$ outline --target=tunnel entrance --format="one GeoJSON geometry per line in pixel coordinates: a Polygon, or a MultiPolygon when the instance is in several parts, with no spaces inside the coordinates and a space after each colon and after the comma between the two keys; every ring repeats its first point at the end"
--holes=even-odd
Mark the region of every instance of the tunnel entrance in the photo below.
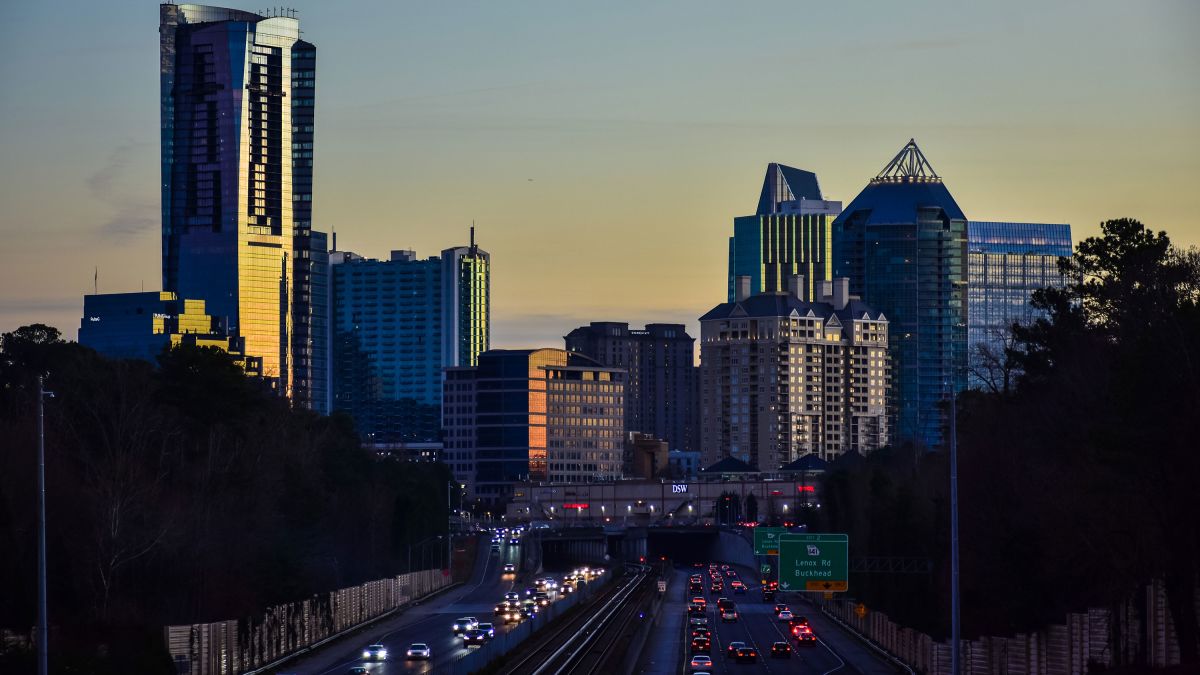
{"type": "Polygon", "coordinates": [[[690,565],[694,563],[702,563],[721,559],[719,547],[719,532],[714,528],[677,528],[650,528],[647,533],[647,547],[648,557],[653,560],[666,558],[678,564],[690,565]]]}

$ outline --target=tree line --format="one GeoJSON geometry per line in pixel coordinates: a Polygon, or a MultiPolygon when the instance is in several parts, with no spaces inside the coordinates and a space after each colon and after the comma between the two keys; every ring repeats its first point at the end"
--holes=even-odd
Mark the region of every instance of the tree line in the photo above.
{"type": "MultiPolygon", "coordinates": [[[[1125,604],[1151,579],[1163,580],[1184,664],[1198,664],[1196,595],[1200,558],[1200,290],[1200,250],[1175,247],[1164,232],[1154,232],[1133,219],[1103,222],[1101,235],[1080,241],[1074,256],[1059,262],[1067,286],[1036,291],[1032,302],[1046,316],[1028,325],[1014,325],[1002,351],[990,351],[982,389],[965,393],[958,400],[962,618],[965,636],[1008,635],[1062,622],[1066,612],[1125,604]]],[[[907,447],[887,449],[827,476],[821,512],[810,515],[812,526],[851,533],[852,555],[926,558],[932,562],[931,574],[861,574],[851,578],[855,596],[905,624],[943,638],[950,633],[948,459],[907,447]]],[[[1115,656],[1138,664],[1142,654],[1115,656]]]]}
{"type": "MultiPolygon", "coordinates": [[[[365,452],[348,418],[295,410],[256,379],[247,378],[229,355],[217,349],[180,346],[164,351],[157,363],[106,358],[79,344],[64,342],[55,328],[34,324],[3,335],[0,339],[0,546],[0,628],[27,635],[36,621],[36,376],[41,372],[54,395],[45,405],[49,604],[55,670],[78,672],[173,672],[162,643],[162,626],[229,619],[256,614],[267,606],[403,572],[409,560],[408,545],[445,532],[448,471],[444,465],[403,462],[365,452]]],[[[0,654],[0,666],[29,664],[27,653],[0,654]]]]}

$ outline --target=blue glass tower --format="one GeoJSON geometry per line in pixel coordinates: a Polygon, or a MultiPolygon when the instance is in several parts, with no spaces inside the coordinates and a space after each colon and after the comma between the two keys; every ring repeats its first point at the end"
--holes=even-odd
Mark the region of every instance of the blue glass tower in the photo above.
{"type": "Polygon", "coordinates": [[[833,276],[850,278],[850,291],[889,317],[889,344],[892,360],[892,428],[895,441],[911,441],[926,449],[942,449],[948,429],[948,403],[951,385],[960,391],[966,387],[967,322],[967,218],[912,139],[858,195],[833,223],[833,276]]]}
{"type": "Polygon", "coordinates": [[[1054,224],[969,221],[968,226],[969,274],[968,295],[968,331],[969,359],[978,357],[983,348],[996,355],[1002,354],[1011,327],[1014,323],[1029,324],[1041,315],[1029,304],[1033,292],[1039,288],[1063,286],[1067,281],[1058,271],[1058,259],[1072,256],[1072,244],[1070,224],[1054,224]]]}
{"type": "Polygon", "coordinates": [[[796,275],[803,276],[809,298],[814,296],[817,282],[833,279],[830,254],[832,220],[840,213],[841,202],[824,201],[815,173],[775,163],[768,166],[755,215],[734,218],[734,235],[729,239],[728,302],[736,298],[735,280],[740,276],[750,277],[750,294],[765,292],[786,292],[788,280],[796,275]]]}

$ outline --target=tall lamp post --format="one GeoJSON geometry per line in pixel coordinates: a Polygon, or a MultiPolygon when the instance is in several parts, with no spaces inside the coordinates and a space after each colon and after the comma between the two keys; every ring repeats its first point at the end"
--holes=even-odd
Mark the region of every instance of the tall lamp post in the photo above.
{"type": "Polygon", "coordinates": [[[54,396],[53,392],[44,391],[44,375],[38,374],[37,381],[38,464],[38,497],[39,519],[38,546],[38,654],[37,658],[39,675],[48,675],[48,622],[47,577],[46,522],[44,425],[44,398],[54,396]]]}

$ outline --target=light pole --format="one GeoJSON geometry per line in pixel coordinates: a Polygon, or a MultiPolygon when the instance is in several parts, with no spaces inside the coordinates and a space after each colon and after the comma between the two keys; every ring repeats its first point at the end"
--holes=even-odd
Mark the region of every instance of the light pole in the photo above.
{"type": "Polygon", "coordinates": [[[37,378],[38,468],[38,497],[39,519],[38,548],[38,670],[39,675],[48,675],[48,622],[47,577],[45,475],[44,422],[44,398],[54,396],[53,392],[44,391],[44,376],[39,374],[37,378]]]}

